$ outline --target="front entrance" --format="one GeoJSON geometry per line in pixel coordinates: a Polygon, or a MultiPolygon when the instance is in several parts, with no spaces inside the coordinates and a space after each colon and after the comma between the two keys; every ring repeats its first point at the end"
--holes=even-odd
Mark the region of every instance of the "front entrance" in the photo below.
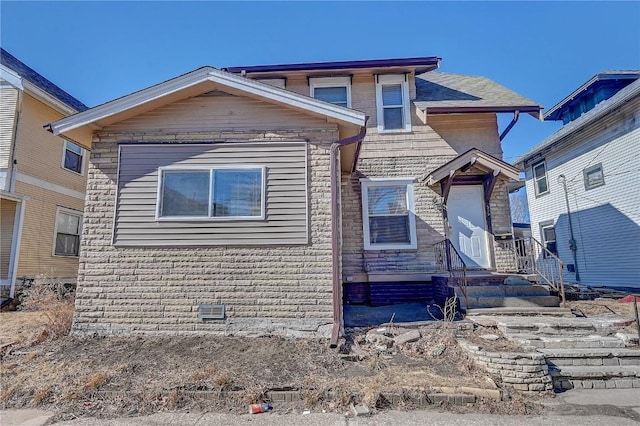
{"type": "Polygon", "coordinates": [[[449,224],[451,241],[468,268],[483,268],[487,269],[491,267],[491,263],[488,245],[488,236],[485,217],[483,187],[479,185],[452,185],[447,201],[447,215],[449,224]]]}

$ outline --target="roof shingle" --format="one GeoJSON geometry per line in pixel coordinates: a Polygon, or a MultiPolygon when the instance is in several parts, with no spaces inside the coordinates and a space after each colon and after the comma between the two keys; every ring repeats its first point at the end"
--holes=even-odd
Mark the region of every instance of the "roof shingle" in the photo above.
{"type": "Polygon", "coordinates": [[[78,111],[83,111],[89,108],[80,101],[47,79],[19,60],[2,48],[0,48],[0,63],[10,69],[24,79],[28,81],[57,99],[61,102],[78,111]]]}

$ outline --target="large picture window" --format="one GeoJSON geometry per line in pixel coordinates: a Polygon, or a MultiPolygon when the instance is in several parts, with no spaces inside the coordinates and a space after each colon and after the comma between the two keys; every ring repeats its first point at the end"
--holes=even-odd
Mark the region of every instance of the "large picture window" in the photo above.
{"type": "Polygon", "coordinates": [[[79,256],[79,251],[81,231],[82,213],[74,210],[59,207],[56,216],[56,229],[54,239],[54,255],[59,256],[66,256],[75,257],[79,256]]]}
{"type": "Polygon", "coordinates": [[[413,187],[412,180],[362,180],[363,225],[365,249],[370,250],[399,249],[416,249],[417,247],[414,207],[413,187]]]}
{"type": "Polygon", "coordinates": [[[264,219],[265,201],[264,193],[265,183],[265,167],[216,167],[208,169],[159,169],[159,191],[157,211],[157,219],[264,219]]]}

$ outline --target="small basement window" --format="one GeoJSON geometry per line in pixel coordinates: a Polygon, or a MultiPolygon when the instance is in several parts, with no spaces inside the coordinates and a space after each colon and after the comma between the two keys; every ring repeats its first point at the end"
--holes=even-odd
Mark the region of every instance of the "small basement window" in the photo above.
{"type": "Polygon", "coordinates": [[[605,184],[604,179],[603,169],[601,163],[594,165],[589,167],[583,170],[585,190],[588,190],[602,186],[605,184]]]}
{"type": "Polygon", "coordinates": [[[205,304],[198,306],[198,319],[225,319],[225,304],[205,304]]]}

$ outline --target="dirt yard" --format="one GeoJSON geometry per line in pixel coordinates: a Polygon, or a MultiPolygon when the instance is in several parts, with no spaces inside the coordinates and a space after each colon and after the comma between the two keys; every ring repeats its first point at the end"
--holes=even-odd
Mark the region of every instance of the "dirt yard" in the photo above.
{"type": "MultiPolygon", "coordinates": [[[[57,419],[69,419],[81,416],[107,417],[143,414],[166,410],[208,410],[246,412],[248,404],[261,401],[268,390],[299,390],[304,399],[298,403],[273,408],[277,410],[307,409],[346,412],[350,402],[363,402],[373,409],[388,407],[381,396],[385,392],[431,391],[441,386],[464,386],[495,389],[496,384],[459,349],[454,334],[464,334],[467,338],[486,333],[498,333],[493,329],[459,330],[442,321],[422,330],[422,337],[418,341],[387,347],[366,337],[366,329],[351,333],[340,349],[331,349],[326,339],[290,339],[274,337],[251,338],[233,337],[146,337],[77,339],[70,337],[53,338],[46,333],[47,317],[39,312],[5,312],[0,314],[0,339],[2,362],[0,373],[0,402],[4,408],[41,407],[59,412],[57,419]]],[[[450,410],[479,412],[533,414],[539,410],[537,403],[505,389],[503,402],[479,399],[473,406],[439,406],[450,410]]],[[[396,335],[407,330],[394,329],[396,335]]]]}

